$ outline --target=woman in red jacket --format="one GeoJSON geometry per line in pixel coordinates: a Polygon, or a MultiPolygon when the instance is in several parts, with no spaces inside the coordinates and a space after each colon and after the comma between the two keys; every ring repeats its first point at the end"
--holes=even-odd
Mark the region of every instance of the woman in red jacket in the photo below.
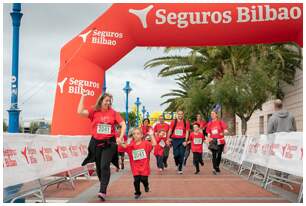
{"type": "Polygon", "coordinates": [[[111,94],[105,93],[99,97],[94,107],[88,109],[84,107],[84,94],[81,96],[77,111],[79,115],[89,118],[91,122],[91,132],[92,138],[90,142],[90,148],[94,148],[92,152],[96,164],[97,174],[99,178],[100,182],[100,190],[97,196],[103,201],[105,201],[107,187],[109,183],[110,177],[110,164],[114,158],[115,155],[117,155],[117,147],[115,135],[115,125],[120,124],[122,128],[120,135],[122,139],[126,128],[125,122],[122,118],[119,113],[111,108],[113,98],[111,94]]]}
{"type": "Polygon", "coordinates": [[[213,173],[214,174],[220,173],[220,169],[219,167],[221,160],[221,156],[225,145],[224,134],[228,132],[227,129],[227,125],[224,121],[220,120],[219,121],[218,114],[214,111],[211,112],[211,117],[212,119],[207,125],[206,131],[208,135],[208,141],[217,145],[217,149],[211,149],[212,153],[213,173]]]}

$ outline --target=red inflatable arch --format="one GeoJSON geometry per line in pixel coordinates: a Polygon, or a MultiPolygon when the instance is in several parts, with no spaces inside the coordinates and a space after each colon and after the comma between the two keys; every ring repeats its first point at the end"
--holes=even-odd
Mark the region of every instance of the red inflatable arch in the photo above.
{"type": "Polygon", "coordinates": [[[269,3],[259,4],[235,4],[113,4],[108,10],[61,49],[60,64],[52,122],[52,134],[75,135],[90,134],[90,122],[85,118],[80,117],[76,112],[82,88],[89,95],[85,101],[85,107],[93,105],[101,92],[104,79],[104,71],[108,69],[134,48],[138,46],[200,46],[223,45],[233,45],[267,43],[284,42],[292,41],[302,46],[302,4],[273,4],[269,3]]]}

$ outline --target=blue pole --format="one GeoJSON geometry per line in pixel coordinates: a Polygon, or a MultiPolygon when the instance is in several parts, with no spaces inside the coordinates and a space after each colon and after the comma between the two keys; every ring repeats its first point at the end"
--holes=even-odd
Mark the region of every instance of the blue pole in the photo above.
{"type": "Polygon", "coordinates": [[[143,119],[145,119],[145,114],[146,110],[144,105],[142,109],[143,119]]]}
{"type": "Polygon", "coordinates": [[[106,71],[104,71],[104,79],[102,91],[102,94],[105,94],[106,90],[106,71]]]}
{"type": "Polygon", "coordinates": [[[122,89],[125,91],[126,95],[126,119],[125,117],[126,121],[126,135],[128,136],[129,127],[128,112],[128,96],[130,91],[132,90],[130,86],[130,82],[128,81],[126,81],[126,84],[124,88],[122,89]]]}
{"type": "MultiPolygon", "coordinates": [[[[10,14],[12,19],[13,30],[13,34],[12,65],[11,90],[11,105],[9,110],[7,110],[9,114],[9,123],[8,132],[11,133],[18,133],[19,131],[19,115],[21,110],[19,109],[18,108],[18,75],[19,53],[19,36],[20,22],[23,15],[21,12],[21,4],[19,3],[13,3],[13,10],[10,14]]],[[[15,185],[4,188],[4,196],[8,196],[16,193],[21,189],[22,185],[23,184],[17,184],[19,185],[15,185]]],[[[25,198],[20,198],[14,201],[16,203],[25,203],[25,198]]],[[[6,201],[10,203],[11,200],[6,201]]]]}
{"type": "Polygon", "coordinates": [[[13,29],[13,40],[12,61],[12,68],[11,89],[11,106],[9,110],[7,110],[9,114],[9,123],[8,132],[11,133],[18,133],[19,131],[19,115],[21,110],[19,109],[18,108],[18,74],[19,52],[19,34],[20,22],[23,15],[24,14],[20,13],[21,9],[21,4],[19,3],[14,3],[13,6],[13,10],[10,14],[12,19],[13,29]]]}
{"type": "Polygon", "coordinates": [[[135,103],[137,107],[136,114],[136,127],[140,126],[139,125],[139,107],[141,103],[140,102],[139,97],[137,97],[137,99],[135,103]]]}

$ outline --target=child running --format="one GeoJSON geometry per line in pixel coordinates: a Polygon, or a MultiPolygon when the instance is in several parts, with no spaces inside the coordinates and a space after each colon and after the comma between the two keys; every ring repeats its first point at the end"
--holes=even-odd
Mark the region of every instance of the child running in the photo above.
{"type": "Polygon", "coordinates": [[[129,144],[124,143],[123,138],[119,139],[117,139],[117,143],[121,145],[122,147],[126,148],[126,152],[128,153],[130,160],[131,169],[134,177],[135,199],[139,199],[141,195],[140,187],[140,183],[141,181],[144,186],[145,190],[145,192],[149,192],[149,186],[148,177],[150,174],[150,153],[155,145],[156,145],[156,141],[153,135],[151,138],[151,142],[147,141],[148,140],[143,140],[143,136],[141,128],[134,128],[132,132],[133,137],[133,141],[129,144]]]}
{"type": "Polygon", "coordinates": [[[167,135],[165,130],[161,128],[157,134],[158,136],[156,138],[156,145],[154,149],[154,155],[156,156],[157,166],[160,172],[162,172],[164,169],[164,161],[163,163],[164,155],[164,149],[167,144],[167,135]]]}
{"type": "Polygon", "coordinates": [[[199,123],[195,122],[193,125],[194,132],[191,133],[189,139],[189,143],[191,143],[191,149],[193,153],[193,163],[196,169],[195,173],[193,174],[198,174],[200,171],[199,165],[200,163],[202,167],[204,164],[202,157],[203,149],[203,143],[205,139],[205,138],[202,132],[201,132],[199,123]]]}

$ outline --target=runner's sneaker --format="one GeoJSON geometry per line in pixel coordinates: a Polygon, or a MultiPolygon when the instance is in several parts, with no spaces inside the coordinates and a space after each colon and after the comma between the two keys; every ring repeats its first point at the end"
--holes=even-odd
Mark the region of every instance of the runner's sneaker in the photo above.
{"type": "Polygon", "coordinates": [[[214,170],[211,172],[215,175],[217,175],[217,174],[216,170],[214,170]]]}
{"type": "Polygon", "coordinates": [[[139,199],[141,196],[142,195],[138,194],[134,196],[135,199],[139,199]]]}
{"type": "Polygon", "coordinates": [[[150,192],[149,187],[145,187],[145,192],[149,192],[149,190],[150,192]]]}
{"type": "Polygon", "coordinates": [[[178,170],[178,174],[183,174],[183,171],[182,170],[178,170]]]}
{"type": "Polygon", "coordinates": [[[199,169],[197,172],[196,170],[194,174],[198,174],[200,171],[199,169]]]}
{"type": "Polygon", "coordinates": [[[102,201],[105,201],[106,194],[104,193],[100,193],[99,191],[98,196],[102,201]]]}

